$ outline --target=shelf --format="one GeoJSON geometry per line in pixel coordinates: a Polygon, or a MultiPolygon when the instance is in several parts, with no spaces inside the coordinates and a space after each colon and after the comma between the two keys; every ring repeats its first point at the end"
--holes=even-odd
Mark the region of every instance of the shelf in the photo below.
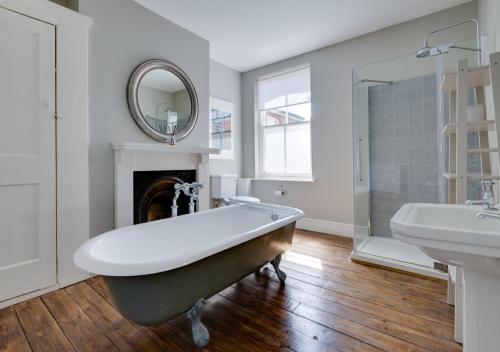
{"type": "Polygon", "coordinates": [[[500,150],[499,148],[474,148],[472,149],[468,149],[468,153],[471,154],[482,154],[494,152],[499,152],[500,150]]]}
{"type": "MultiPolygon", "coordinates": [[[[487,86],[491,84],[489,66],[484,66],[478,68],[470,69],[468,78],[469,82],[468,86],[474,88],[479,87],[483,87],[487,86]]],[[[456,91],[457,73],[456,71],[450,72],[444,74],[442,81],[441,87],[441,91],[446,92],[456,91]]]]}
{"type": "Polygon", "coordinates": [[[112,149],[116,151],[132,151],[155,152],[167,152],[171,153],[175,152],[180,153],[203,154],[219,154],[221,150],[216,148],[202,147],[186,147],[177,145],[173,145],[156,143],[146,143],[127,142],[123,143],[112,143],[112,149]]]}
{"type": "MultiPolygon", "coordinates": [[[[485,174],[477,173],[467,173],[467,177],[473,179],[483,179],[496,180],[500,180],[500,175],[485,174]]],[[[443,177],[449,180],[456,180],[457,178],[456,174],[454,173],[443,173],[443,177]]]]}
{"type": "MultiPolygon", "coordinates": [[[[483,120],[485,121],[473,122],[467,122],[467,131],[469,132],[486,131],[494,130],[495,124],[495,120],[483,120]]],[[[456,133],[456,128],[457,124],[456,123],[452,123],[447,125],[442,129],[441,134],[449,134],[456,133]]]]}

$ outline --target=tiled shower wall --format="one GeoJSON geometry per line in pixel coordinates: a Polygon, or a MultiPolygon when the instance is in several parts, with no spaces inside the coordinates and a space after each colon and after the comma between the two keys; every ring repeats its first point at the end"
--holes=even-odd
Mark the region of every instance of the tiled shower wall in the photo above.
{"type": "MultiPolygon", "coordinates": [[[[404,203],[413,202],[438,203],[447,199],[447,188],[440,173],[448,170],[440,170],[439,155],[443,158],[441,165],[447,165],[447,138],[442,141],[444,148],[440,153],[438,132],[448,120],[448,95],[444,94],[439,100],[435,74],[371,87],[368,91],[369,104],[370,194],[370,231],[372,235],[392,237],[390,229],[390,220],[394,214],[404,203]],[[438,111],[438,104],[442,104],[442,115],[438,111]],[[444,120],[438,124],[438,119],[444,120]],[[442,187],[438,187],[441,181],[442,187]]],[[[468,172],[480,172],[480,162],[479,155],[469,155],[468,160],[468,172]]],[[[469,181],[468,199],[480,199],[480,188],[477,181],[469,181]]],[[[478,147],[478,133],[468,133],[468,148],[478,147]]],[[[469,90],[469,104],[474,104],[474,91],[469,90]]]]}
{"type": "Polygon", "coordinates": [[[372,87],[369,88],[369,118],[370,178],[370,202],[371,234],[386,236],[391,236],[390,225],[390,219],[403,204],[409,202],[439,202],[439,175],[437,123],[437,89],[435,75],[430,75],[372,87]]]}

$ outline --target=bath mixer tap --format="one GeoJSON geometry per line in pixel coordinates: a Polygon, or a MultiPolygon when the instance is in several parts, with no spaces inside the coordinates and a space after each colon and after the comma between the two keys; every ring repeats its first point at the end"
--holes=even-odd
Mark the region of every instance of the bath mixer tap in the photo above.
{"type": "Polygon", "coordinates": [[[186,196],[190,197],[189,208],[189,214],[195,213],[195,202],[199,197],[199,193],[201,188],[203,188],[203,184],[196,182],[191,183],[176,183],[174,186],[175,194],[173,199],[173,203],[171,207],[172,211],[172,218],[178,215],[177,209],[178,211],[177,201],[180,195],[181,190],[186,196]]]}
{"type": "Polygon", "coordinates": [[[203,186],[201,183],[194,182],[190,184],[188,184],[187,192],[185,189],[183,190],[186,195],[190,197],[189,208],[189,214],[191,214],[195,212],[195,203],[194,201],[198,199],[200,190],[203,186]]]}
{"type": "Polygon", "coordinates": [[[482,199],[477,201],[468,200],[464,203],[467,205],[483,205],[484,210],[498,210],[498,205],[495,205],[495,199],[493,190],[493,186],[495,183],[491,180],[484,180],[480,182],[482,190],[482,199]]]}
{"type": "Polygon", "coordinates": [[[176,144],[176,139],[175,134],[177,130],[177,126],[178,125],[174,124],[170,126],[171,133],[169,134],[170,138],[169,144],[173,146],[177,145],[176,144]]]}
{"type": "Polygon", "coordinates": [[[176,183],[174,186],[175,193],[174,195],[173,202],[171,208],[171,217],[176,217],[178,214],[178,210],[177,201],[180,195],[182,184],[176,183]]]}

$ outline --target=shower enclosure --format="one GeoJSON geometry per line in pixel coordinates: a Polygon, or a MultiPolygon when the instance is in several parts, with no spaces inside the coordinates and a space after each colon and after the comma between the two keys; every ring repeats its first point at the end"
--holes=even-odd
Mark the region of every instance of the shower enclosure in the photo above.
{"type": "MultiPolygon", "coordinates": [[[[434,261],[417,248],[392,238],[390,220],[396,211],[405,203],[446,203],[448,189],[444,175],[447,171],[447,136],[440,133],[447,122],[449,103],[449,96],[441,91],[441,79],[444,72],[456,70],[457,59],[468,59],[468,67],[478,67],[477,53],[451,50],[449,54],[417,59],[415,54],[353,69],[352,77],[353,88],[354,234],[354,247],[352,259],[386,266],[440,278],[446,278],[445,274],[434,269],[434,261]]],[[[469,182],[468,199],[479,199],[478,180],[469,182]]],[[[470,155],[467,162],[470,170],[478,167],[479,155],[470,155]]],[[[469,147],[473,147],[478,143],[475,133],[469,133],[468,139],[469,147]]],[[[478,47],[475,40],[468,43],[462,43],[463,46],[478,47]]],[[[472,91],[469,101],[473,105],[474,95],[472,91]]]]}

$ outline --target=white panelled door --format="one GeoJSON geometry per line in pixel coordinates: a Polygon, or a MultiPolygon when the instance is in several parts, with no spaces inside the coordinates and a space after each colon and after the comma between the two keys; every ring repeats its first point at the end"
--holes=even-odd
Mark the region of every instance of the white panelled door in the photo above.
{"type": "Polygon", "coordinates": [[[56,128],[54,116],[55,96],[55,28],[51,25],[17,13],[0,8],[0,269],[0,302],[20,295],[56,284],[56,151],[55,146],[56,128]]]}

